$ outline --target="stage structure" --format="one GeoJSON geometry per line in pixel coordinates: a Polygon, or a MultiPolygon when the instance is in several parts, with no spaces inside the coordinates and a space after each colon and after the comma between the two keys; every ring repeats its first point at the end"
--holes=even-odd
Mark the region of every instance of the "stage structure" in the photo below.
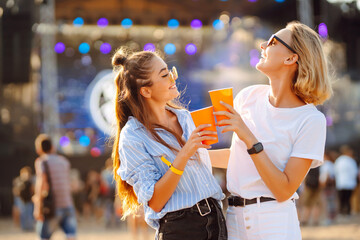
{"type": "Polygon", "coordinates": [[[50,135],[53,139],[56,147],[58,144],[59,134],[58,89],[57,59],[56,53],[52,49],[55,44],[56,31],[55,24],[55,0],[47,0],[47,4],[42,4],[40,7],[40,25],[46,27],[41,30],[40,36],[41,42],[41,57],[42,61],[41,74],[41,84],[42,106],[43,120],[42,127],[42,131],[50,135]]]}
{"type": "MultiPolygon", "coordinates": [[[[169,20],[167,26],[151,26],[133,25],[130,19],[123,19],[122,25],[109,25],[107,18],[99,18],[97,25],[87,24],[79,17],[74,19],[72,24],[55,24],[41,23],[36,27],[36,31],[42,38],[49,29],[55,34],[53,44],[51,48],[52,54],[44,55],[42,61],[45,67],[55,65],[52,70],[57,69],[57,77],[53,77],[52,81],[57,80],[57,93],[53,92],[55,88],[48,86],[43,91],[44,104],[46,94],[50,97],[57,96],[59,102],[53,102],[53,109],[58,109],[58,137],[59,150],[70,156],[84,155],[90,153],[93,157],[110,154],[110,144],[108,144],[114,130],[113,100],[115,91],[111,65],[111,56],[119,46],[125,46],[136,51],[140,50],[155,51],[164,56],[169,67],[176,66],[179,71],[178,87],[184,94],[182,100],[192,110],[208,105],[211,101],[207,96],[207,90],[235,85],[240,88],[250,84],[257,79],[262,82],[264,80],[254,68],[260,57],[259,44],[272,34],[271,26],[261,23],[257,17],[231,17],[229,13],[224,12],[209,26],[204,26],[199,19],[194,19],[189,26],[180,26],[176,19],[169,20]]],[[[230,141],[228,135],[226,140],[223,144],[230,141]]],[[[45,123],[54,124],[53,120],[45,123]]]]}

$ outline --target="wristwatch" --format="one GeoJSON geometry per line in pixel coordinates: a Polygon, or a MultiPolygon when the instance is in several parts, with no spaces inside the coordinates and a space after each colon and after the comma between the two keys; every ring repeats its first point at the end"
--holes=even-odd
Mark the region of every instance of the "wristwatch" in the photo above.
{"type": "Polygon", "coordinates": [[[261,142],[259,142],[255,144],[251,147],[253,148],[247,149],[247,151],[250,155],[252,154],[256,154],[261,152],[262,150],[263,152],[263,146],[261,142]]]}

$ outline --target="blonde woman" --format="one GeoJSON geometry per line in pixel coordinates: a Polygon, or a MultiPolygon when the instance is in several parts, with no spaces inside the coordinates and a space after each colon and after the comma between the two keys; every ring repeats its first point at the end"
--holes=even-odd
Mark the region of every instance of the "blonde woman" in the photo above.
{"type": "Polygon", "coordinates": [[[296,191],[305,177],[310,168],[319,166],[323,161],[324,148],[326,135],[326,121],[324,115],[316,109],[315,105],[321,104],[331,96],[332,91],[328,76],[327,66],[321,42],[316,32],[305,25],[297,22],[292,22],[272,36],[268,41],[261,44],[261,59],[255,67],[269,78],[269,85],[256,85],[243,89],[236,97],[234,101],[234,108],[224,103],[230,112],[218,112],[214,115],[225,115],[230,119],[220,121],[218,125],[227,125],[222,132],[234,131],[231,148],[211,151],[210,155],[214,166],[221,167],[227,167],[227,187],[231,194],[228,200],[227,223],[229,239],[275,240],[301,240],[301,235],[297,213],[294,200],[298,198],[296,191]]]}
{"type": "Polygon", "coordinates": [[[225,221],[221,208],[220,201],[225,196],[211,171],[211,164],[207,149],[211,147],[201,143],[205,140],[215,139],[211,135],[216,133],[202,130],[208,125],[203,125],[196,128],[188,111],[177,106],[174,101],[179,95],[175,82],[177,76],[175,69],[170,71],[165,63],[157,54],[145,51],[128,54],[121,49],[113,56],[113,65],[117,74],[115,79],[116,87],[116,93],[115,112],[117,120],[117,133],[113,149],[114,175],[118,185],[118,192],[123,204],[124,215],[135,213],[140,204],[144,206],[145,219],[148,224],[157,230],[156,239],[171,240],[193,240],[204,239],[223,240],[227,239],[227,234],[225,221]]]}

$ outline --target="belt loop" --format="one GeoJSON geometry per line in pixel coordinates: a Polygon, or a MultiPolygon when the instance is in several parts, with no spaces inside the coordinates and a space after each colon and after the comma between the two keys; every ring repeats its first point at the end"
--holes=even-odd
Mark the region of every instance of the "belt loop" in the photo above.
{"type": "Polygon", "coordinates": [[[257,202],[257,206],[259,209],[260,205],[260,197],[258,197],[256,198],[257,202]]]}

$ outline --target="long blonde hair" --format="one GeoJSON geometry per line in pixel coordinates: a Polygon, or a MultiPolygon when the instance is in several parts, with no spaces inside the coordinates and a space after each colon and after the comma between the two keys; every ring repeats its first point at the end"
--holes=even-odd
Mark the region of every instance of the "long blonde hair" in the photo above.
{"type": "MultiPolygon", "coordinates": [[[[118,150],[121,130],[128,121],[129,116],[133,116],[141,123],[145,126],[155,140],[172,150],[177,151],[174,147],[170,145],[161,138],[154,129],[159,127],[164,129],[173,134],[181,147],[185,144],[180,135],[165,126],[154,124],[149,121],[149,115],[151,114],[147,108],[144,99],[140,93],[140,88],[146,86],[151,86],[152,82],[150,76],[153,70],[151,64],[153,59],[160,55],[148,51],[144,51],[132,53],[126,48],[121,48],[113,55],[112,62],[113,68],[116,73],[115,81],[116,89],[115,107],[116,123],[117,127],[113,145],[113,149],[112,153],[113,163],[114,178],[117,184],[118,194],[122,202],[123,214],[123,220],[130,214],[135,213],[140,205],[137,200],[137,197],[133,190],[133,187],[121,179],[117,172],[121,163],[118,150]]],[[[169,106],[177,109],[182,108],[177,100],[166,103],[169,106]]]]}
{"type": "Polygon", "coordinates": [[[332,93],[331,81],[328,75],[328,67],[321,40],[316,32],[304,24],[297,22],[289,22],[286,27],[288,29],[292,32],[292,42],[291,46],[295,51],[299,57],[298,62],[298,69],[294,78],[292,88],[293,92],[306,103],[312,103],[315,105],[321,104],[331,97],[332,93]]]}

